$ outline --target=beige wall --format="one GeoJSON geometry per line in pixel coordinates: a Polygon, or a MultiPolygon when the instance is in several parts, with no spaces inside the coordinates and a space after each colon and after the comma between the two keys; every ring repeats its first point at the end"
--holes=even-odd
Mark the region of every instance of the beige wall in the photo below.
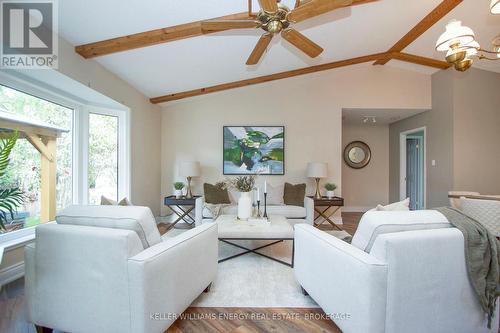
{"type": "Polygon", "coordinates": [[[500,141],[500,74],[472,68],[464,74],[451,69],[432,74],[432,110],[392,124],[390,128],[390,201],[399,200],[399,136],[400,132],[423,126],[427,126],[427,208],[448,205],[447,192],[451,190],[467,190],[480,192],[486,194],[500,194],[500,179],[498,172],[500,161],[500,149],[498,145],[500,141]],[[436,160],[436,165],[432,167],[432,160],[436,160]]]}
{"type": "Polygon", "coordinates": [[[453,95],[452,87],[449,83],[454,74],[451,70],[438,72],[432,76],[432,110],[413,116],[390,125],[390,167],[390,202],[400,201],[400,133],[406,131],[426,126],[426,163],[427,173],[426,190],[427,194],[426,203],[427,208],[442,206],[448,204],[447,193],[453,184],[453,109],[452,105],[453,95]],[[436,160],[436,165],[432,167],[432,160],[436,160]]]}
{"type": "Polygon", "coordinates": [[[341,122],[342,108],[429,108],[431,103],[430,77],[425,75],[386,66],[374,66],[366,64],[329,71],[202,96],[166,105],[162,113],[162,194],[166,195],[172,192],[172,181],[179,179],[176,168],[179,161],[186,160],[197,160],[201,162],[203,177],[195,182],[196,193],[201,193],[202,181],[213,182],[222,179],[222,125],[284,125],[286,138],[286,176],[266,176],[271,183],[287,181],[296,183],[307,181],[309,186],[308,192],[312,193],[313,183],[305,178],[305,169],[308,161],[323,161],[329,164],[329,180],[339,185],[338,194],[342,193],[341,171],[342,167],[342,134],[341,122]]]}
{"type": "Polygon", "coordinates": [[[151,208],[155,214],[159,213],[161,203],[160,192],[160,132],[161,114],[159,106],[152,105],[147,98],[133,87],[110,72],[93,60],[86,60],[74,52],[74,47],[65,41],[59,40],[59,72],[75,80],[80,82],[105,95],[130,108],[131,112],[131,198],[134,204],[147,206],[151,208]]]}
{"type": "Polygon", "coordinates": [[[364,124],[354,124],[344,122],[342,130],[342,148],[353,141],[364,141],[370,148],[372,155],[370,162],[365,168],[359,169],[350,168],[346,163],[342,162],[342,193],[345,200],[345,207],[344,211],[365,211],[380,204],[384,205],[388,203],[389,199],[389,125],[385,124],[378,125],[374,125],[370,123],[364,124]]]}
{"type": "Polygon", "coordinates": [[[464,73],[456,73],[454,77],[454,116],[453,121],[454,129],[453,133],[454,143],[453,151],[454,161],[453,177],[455,190],[462,190],[475,191],[485,194],[500,194],[500,74],[476,69],[472,69],[464,73]]]}

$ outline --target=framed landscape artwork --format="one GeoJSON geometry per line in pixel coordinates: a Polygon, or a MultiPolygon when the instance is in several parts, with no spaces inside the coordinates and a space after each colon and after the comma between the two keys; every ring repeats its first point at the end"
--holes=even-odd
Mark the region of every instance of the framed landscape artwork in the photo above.
{"type": "Polygon", "coordinates": [[[223,175],[245,175],[249,174],[272,175],[284,175],[284,163],[285,159],[284,142],[285,139],[284,126],[223,126],[223,175]]]}

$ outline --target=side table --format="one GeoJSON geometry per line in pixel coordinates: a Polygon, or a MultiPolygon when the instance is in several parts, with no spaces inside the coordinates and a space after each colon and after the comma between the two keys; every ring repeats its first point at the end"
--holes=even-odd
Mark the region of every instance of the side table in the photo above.
{"type": "Polygon", "coordinates": [[[340,208],[344,206],[344,199],[340,197],[332,197],[334,198],[323,197],[320,199],[318,199],[313,196],[308,196],[314,200],[314,211],[319,214],[314,218],[314,224],[317,228],[326,221],[330,223],[333,227],[339,230],[343,230],[330,219],[340,208]],[[316,220],[321,219],[320,218],[324,219],[320,223],[316,224],[316,220]]]}
{"type": "Polygon", "coordinates": [[[195,200],[201,196],[195,196],[192,198],[180,197],[182,198],[177,198],[173,195],[164,198],[164,205],[170,208],[178,217],[170,226],[168,230],[173,228],[184,229],[189,229],[194,227],[195,223],[195,217],[191,214],[195,207],[195,200]],[[180,225],[176,226],[176,224],[181,221],[187,222],[180,225]]]}

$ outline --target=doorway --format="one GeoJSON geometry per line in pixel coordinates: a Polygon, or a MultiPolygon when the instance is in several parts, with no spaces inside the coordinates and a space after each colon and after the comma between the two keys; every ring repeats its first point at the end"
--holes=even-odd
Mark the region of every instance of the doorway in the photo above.
{"type": "Polygon", "coordinates": [[[400,173],[401,182],[400,189],[400,199],[410,198],[410,210],[417,210],[425,209],[426,205],[426,127],[406,131],[401,133],[400,142],[400,162],[401,160],[400,173]]]}

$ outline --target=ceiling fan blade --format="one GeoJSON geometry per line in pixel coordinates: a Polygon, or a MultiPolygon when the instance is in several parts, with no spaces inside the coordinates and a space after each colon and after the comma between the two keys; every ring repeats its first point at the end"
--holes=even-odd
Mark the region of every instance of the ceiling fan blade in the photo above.
{"type": "Polygon", "coordinates": [[[281,34],[283,38],[305,53],[309,56],[313,58],[317,57],[317,56],[323,52],[323,48],[318,45],[305,36],[299,32],[293,29],[286,29],[281,34]]]}
{"type": "Polygon", "coordinates": [[[260,26],[260,22],[252,20],[210,20],[201,22],[201,28],[203,32],[224,31],[224,30],[237,29],[256,28],[260,26]]]}
{"type": "Polygon", "coordinates": [[[322,14],[339,8],[349,6],[353,4],[353,0],[313,0],[294,9],[290,12],[288,16],[288,20],[292,22],[299,22],[322,14]]]}
{"type": "Polygon", "coordinates": [[[253,65],[257,64],[271,41],[273,36],[272,34],[267,33],[263,35],[262,35],[252,52],[248,59],[246,63],[248,65],[253,65]]]}
{"type": "Polygon", "coordinates": [[[265,11],[269,13],[275,13],[278,9],[277,0],[258,0],[261,8],[265,11]]]}

